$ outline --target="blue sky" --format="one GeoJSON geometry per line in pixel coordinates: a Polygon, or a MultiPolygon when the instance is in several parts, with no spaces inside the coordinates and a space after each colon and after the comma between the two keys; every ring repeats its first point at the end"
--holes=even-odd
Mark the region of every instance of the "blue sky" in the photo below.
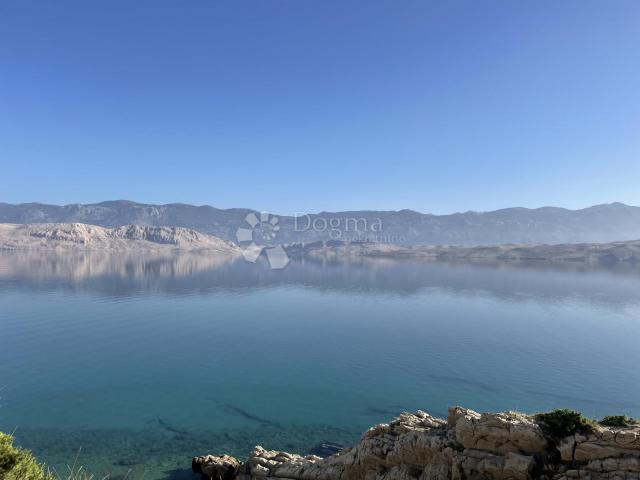
{"type": "Polygon", "coordinates": [[[55,1],[6,0],[0,3],[0,201],[64,203],[125,199],[156,203],[180,202],[228,207],[240,206],[282,213],[328,210],[408,208],[435,213],[508,207],[554,205],[575,208],[614,201],[640,205],[640,2],[635,0],[515,1],[240,0],[139,0],[55,1]]]}

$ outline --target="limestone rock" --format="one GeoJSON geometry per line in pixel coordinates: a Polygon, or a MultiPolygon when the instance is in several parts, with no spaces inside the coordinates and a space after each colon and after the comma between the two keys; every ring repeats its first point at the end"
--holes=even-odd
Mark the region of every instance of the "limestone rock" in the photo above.
{"type": "Polygon", "coordinates": [[[192,461],[192,469],[194,473],[200,473],[204,479],[219,480],[230,480],[235,478],[241,465],[237,459],[231,456],[225,455],[220,456],[210,455],[204,455],[206,456],[195,457],[192,461]]]}
{"type": "Polygon", "coordinates": [[[505,456],[495,455],[486,451],[472,450],[465,450],[463,454],[456,458],[456,466],[461,473],[460,478],[490,478],[500,480],[506,480],[510,479],[521,480],[526,480],[531,478],[531,474],[536,464],[534,457],[509,452],[505,456]]]}
{"type": "Polygon", "coordinates": [[[312,455],[304,456],[256,447],[240,467],[233,457],[195,457],[194,463],[207,478],[247,480],[524,480],[640,480],[640,426],[614,429],[601,427],[589,435],[575,435],[562,439],[546,438],[534,417],[512,412],[482,414],[460,407],[451,407],[446,421],[432,416],[422,411],[403,413],[389,423],[377,425],[366,431],[356,445],[325,458],[312,455]]]}
{"type": "Polygon", "coordinates": [[[64,224],[56,223],[52,224],[26,224],[22,225],[0,224],[0,250],[18,250],[93,251],[150,251],[161,252],[184,251],[203,251],[233,256],[241,253],[240,248],[231,242],[190,229],[177,227],[129,225],[113,228],[109,228],[79,223],[64,224]]]}
{"type": "Polygon", "coordinates": [[[466,448],[478,450],[483,450],[497,454],[514,453],[530,454],[544,452],[548,441],[544,436],[540,427],[529,417],[525,415],[511,412],[503,413],[489,413],[481,414],[455,406],[450,413],[448,424],[454,428],[456,439],[466,448]]]}

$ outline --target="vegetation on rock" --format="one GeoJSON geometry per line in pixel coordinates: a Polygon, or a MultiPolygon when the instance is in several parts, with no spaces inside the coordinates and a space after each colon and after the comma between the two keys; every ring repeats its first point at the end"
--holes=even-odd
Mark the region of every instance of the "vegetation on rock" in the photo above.
{"type": "Polygon", "coordinates": [[[605,416],[599,423],[604,426],[611,427],[630,427],[637,424],[637,421],[629,417],[622,415],[616,415],[612,416],[605,416]]]}
{"type": "Polygon", "coordinates": [[[596,429],[597,425],[595,421],[584,416],[580,413],[570,409],[557,409],[550,412],[542,413],[535,415],[535,419],[539,422],[542,429],[545,434],[555,439],[560,439],[578,433],[591,433],[596,429]]]}
{"type": "Polygon", "coordinates": [[[37,461],[29,451],[15,447],[13,444],[13,436],[0,432],[0,478],[4,480],[53,480],[52,476],[45,472],[44,468],[37,461]]]}

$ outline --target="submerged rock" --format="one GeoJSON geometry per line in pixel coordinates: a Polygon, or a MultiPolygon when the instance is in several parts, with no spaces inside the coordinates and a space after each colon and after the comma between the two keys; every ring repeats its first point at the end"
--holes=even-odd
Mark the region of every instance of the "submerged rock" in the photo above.
{"type": "Polygon", "coordinates": [[[640,425],[624,428],[597,427],[589,434],[575,434],[563,439],[548,438],[534,417],[518,413],[479,413],[460,407],[451,407],[446,421],[432,416],[422,411],[402,414],[388,424],[380,424],[368,430],[354,447],[345,449],[327,458],[311,455],[305,456],[256,447],[242,465],[234,457],[195,457],[192,469],[207,479],[261,480],[266,479],[297,480],[523,480],[539,479],[558,480],[640,480],[640,425]]]}

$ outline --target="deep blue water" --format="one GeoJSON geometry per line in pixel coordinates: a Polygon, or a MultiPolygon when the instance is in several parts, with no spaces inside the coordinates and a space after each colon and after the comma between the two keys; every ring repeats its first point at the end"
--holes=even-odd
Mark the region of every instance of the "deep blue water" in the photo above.
{"type": "Polygon", "coordinates": [[[481,411],[508,409],[535,412],[556,407],[572,407],[596,418],[608,414],[640,415],[640,271],[619,269],[544,268],[539,265],[461,265],[399,261],[348,263],[296,262],[280,272],[240,261],[226,263],[200,256],[149,258],[91,255],[39,256],[8,252],[0,257],[0,430],[16,431],[16,439],[59,470],[79,453],[79,461],[98,474],[132,472],[147,479],[187,477],[191,455],[227,452],[243,455],[255,444],[305,452],[324,442],[350,444],[368,427],[406,410],[422,409],[444,417],[448,405],[461,404],[481,411]]]}

